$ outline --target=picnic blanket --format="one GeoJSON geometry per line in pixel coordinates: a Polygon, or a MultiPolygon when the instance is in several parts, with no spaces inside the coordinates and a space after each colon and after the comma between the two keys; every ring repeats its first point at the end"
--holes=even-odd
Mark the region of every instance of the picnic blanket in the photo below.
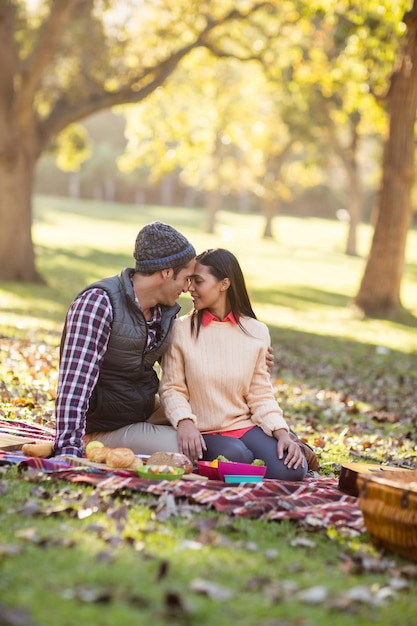
{"type": "Polygon", "coordinates": [[[54,431],[52,428],[36,423],[29,423],[22,420],[14,420],[0,419],[0,450],[15,449],[19,449],[23,443],[37,441],[51,441],[54,437],[54,431]]]}
{"type": "MultiPolygon", "coordinates": [[[[155,481],[140,478],[130,472],[100,470],[72,465],[70,460],[49,459],[26,457],[21,452],[0,452],[0,464],[17,464],[20,471],[35,470],[43,473],[49,478],[66,480],[75,483],[85,483],[114,493],[122,491],[142,492],[160,496],[168,492],[176,498],[183,498],[192,503],[212,508],[227,515],[274,521],[288,519],[313,528],[336,528],[340,533],[351,534],[366,532],[363,516],[358,504],[358,499],[341,491],[338,486],[338,478],[316,475],[308,475],[303,482],[287,482],[269,479],[265,479],[260,483],[250,483],[235,485],[226,485],[221,481],[208,481],[204,482],[187,480],[169,481],[155,481]]],[[[22,435],[28,437],[27,430],[22,435]]],[[[3,424],[0,420],[0,431],[3,424]]],[[[14,421],[15,433],[17,429],[14,421]]]]}

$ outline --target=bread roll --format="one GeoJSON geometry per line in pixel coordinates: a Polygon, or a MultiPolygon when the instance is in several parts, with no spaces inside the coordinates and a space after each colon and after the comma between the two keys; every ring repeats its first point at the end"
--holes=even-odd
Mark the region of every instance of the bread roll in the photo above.
{"type": "Polygon", "coordinates": [[[161,451],[153,454],[147,459],[147,465],[167,465],[173,467],[177,467],[183,469],[185,474],[190,474],[193,470],[193,466],[191,462],[187,456],[183,454],[179,453],[165,452],[161,451]]]}
{"type": "Polygon", "coordinates": [[[129,466],[134,463],[136,457],[132,451],[128,448],[113,448],[108,451],[105,461],[108,466],[114,468],[125,468],[129,466]]]}
{"type": "Polygon", "coordinates": [[[92,461],[98,463],[106,463],[107,454],[112,449],[106,446],[102,446],[100,447],[96,447],[88,451],[87,458],[92,461]]]}
{"type": "Polygon", "coordinates": [[[134,471],[139,467],[143,466],[143,460],[135,456],[135,459],[126,469],[134,471]]]}
{"type": "Polygon", "coordinates": [[[40,442],[36,443],[29,443],[23,444],[22,449],[22,453],[27,456],[36,457],[42,457],[46,458],[51,456],[53,451],[53,442],[40,442]]]}

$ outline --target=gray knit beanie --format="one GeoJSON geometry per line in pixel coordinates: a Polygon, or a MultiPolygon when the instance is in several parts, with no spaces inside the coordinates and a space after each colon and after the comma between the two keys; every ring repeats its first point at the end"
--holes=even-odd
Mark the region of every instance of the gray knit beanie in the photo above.
{"type": "Polygon", "coordinates": [[[190,242],[179,232],[171,226],[161,222],[156,221],[143,227],[139,232],[137,236],[133,255],[136,261],[136,270],[151,273],[162,269],[173,268],[186,264],[196,256],[196,251],[190,242]]]}

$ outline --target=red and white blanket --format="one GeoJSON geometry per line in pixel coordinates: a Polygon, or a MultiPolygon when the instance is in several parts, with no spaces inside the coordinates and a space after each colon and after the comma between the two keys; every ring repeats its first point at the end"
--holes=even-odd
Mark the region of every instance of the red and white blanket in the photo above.
{"type": "MultiPolygon", "coordinates": [[[[130,472],[98,470],[52,459],[26,457],[19,452],[0,451],[0,464],[16,464],[21,471],[36,470],[44,473],[49,477],[93,485],[98,489],[105,489],[113,493],[121,490],[143,492],[158,496],[168,492],[176,498],[186,499],[191,503],[213,508],[217,511],[230,515],[275,521],[287,519],[292,520],[312,528],[335,528],[338,532],[350,534],[366,532],[363,516],[359,507],[358,498],[346,494],[339,489],[337,478],[317,475],[307,476],[303,482],[287,482],[265,479],[260,483],[250,483],[238,485],[227,485],[220,481],[211,481],[201,482],[197,480],[155,481],[140,478],[130,472]]],[[[21,430],[22,436],[27,437],[32,435],[39,439],[39,428],[36,433],[24,424],[21,430]]],[[[18,435],[20,426],[14,422],[9,432],[18,435]]],[[[0,432],[8,427],[6,421],[0,421],[0,432]]],[[[51,435],[43,430],[42,434],[47,440],[51,435]]]]}

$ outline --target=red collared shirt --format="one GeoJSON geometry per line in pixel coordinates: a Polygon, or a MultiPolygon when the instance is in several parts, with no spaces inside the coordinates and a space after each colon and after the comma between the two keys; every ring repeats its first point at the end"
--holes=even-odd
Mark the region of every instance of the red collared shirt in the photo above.
{"type": "Polygon", "coordinates": [[[238,322],[232,312],[228,313],[223,320],[220,320],[216,317],[207,309],[205,309],[202,314],[202,324],[204,327],[209,325],[211,321],[221,322],[225,322],[229,321],[233,324],[237,326],[238,322]]]}

